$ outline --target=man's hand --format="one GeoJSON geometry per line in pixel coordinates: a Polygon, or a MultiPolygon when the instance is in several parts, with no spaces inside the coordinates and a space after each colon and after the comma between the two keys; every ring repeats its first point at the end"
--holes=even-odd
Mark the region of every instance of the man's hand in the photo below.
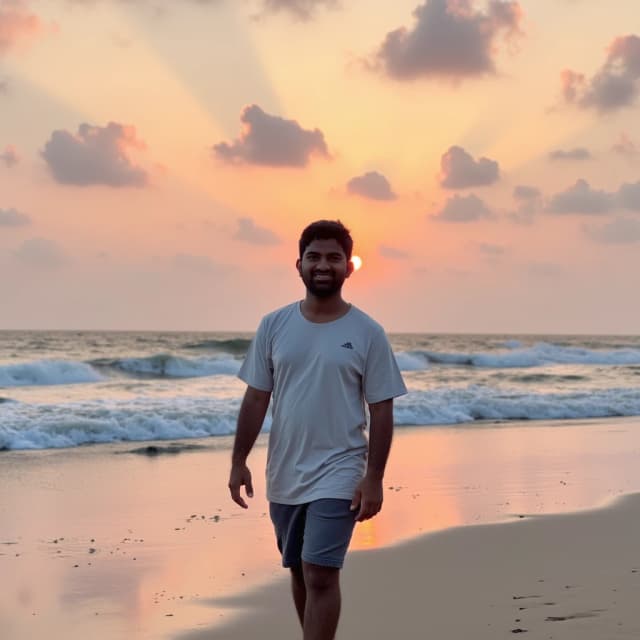
{"type": "Polygon", "coordinates": [[[377,514],[381,509],[383,500],[383,491],[382,478],[376,478],[366,475],[358,486],[351,504],[351,510],[354,511],[360,507],[355,521],[363,521],[371,518],[377,514]]]}
{"type": "Polygon", "coordinates": [[[253,490],[251,473],[246,464],[237,465],[233,465],[231,469],[229,482],[228,486],[230,490],[232,500],[244,509],[248,509],[248,505],[241,495],[240,490],[243,485],[246,487],[246,493],[249,498],[253,498],[253,490]]]}

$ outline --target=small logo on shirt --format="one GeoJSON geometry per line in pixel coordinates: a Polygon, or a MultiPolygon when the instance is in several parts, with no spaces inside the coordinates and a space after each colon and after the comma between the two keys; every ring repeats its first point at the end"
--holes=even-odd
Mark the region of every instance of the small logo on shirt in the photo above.
{"type": "Polygon", "coordinates": [[[343,348],[352,349],[354,348],[351,342],[347,342],[341,345],[343,348]]]}

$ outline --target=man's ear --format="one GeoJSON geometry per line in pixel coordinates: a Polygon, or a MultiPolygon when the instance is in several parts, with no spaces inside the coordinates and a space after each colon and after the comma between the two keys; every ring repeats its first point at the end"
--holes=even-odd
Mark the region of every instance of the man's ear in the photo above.
{"type": "Polygon", "coordinates": [[[299,257],[296,261],[295,265],[299,275],[302,276],[301,267],[301,260],[299,257]]]}
{"type": "Polygon", "coordinates": [[[347,267],[346,276],[344,277],[348,278],[354,271],[354,265],[351,259],[350,258],[347,262],[347,267]]]}

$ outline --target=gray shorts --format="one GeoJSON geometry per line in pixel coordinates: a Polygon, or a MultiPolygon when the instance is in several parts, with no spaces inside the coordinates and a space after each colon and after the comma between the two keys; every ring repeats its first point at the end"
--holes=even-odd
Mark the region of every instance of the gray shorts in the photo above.
{"type": "Polygon", "coordinates": [[[342,568],[355,524],[356,511],[350,511],[351,500],[342,499],[320,499],[309,503],[298,505],[288,505],[270,502],[270,514],[275,530],[278,548],[282,556],[283,567],[295,567],[300,565],[302,561],[323,566],[342,568]]]}

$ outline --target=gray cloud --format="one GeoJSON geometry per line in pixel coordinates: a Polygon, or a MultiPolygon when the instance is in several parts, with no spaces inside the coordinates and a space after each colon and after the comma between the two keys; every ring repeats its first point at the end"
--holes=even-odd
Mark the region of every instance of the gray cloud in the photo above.
{"type": "Polygon", "coordinates": [[[474,10],[471,0],[427,0],[413,11],[415,22],[411,29],[401,27],[389,32],[376,55],[377,66],[382,66],[387,75],[398,80],[411,80],[421,77],[446,77],[459,78],[495,73],[494,57],[500,36],[509,41],[522,34],[520,28],[523,12],[518,1],[489,0],[486,13],[474,10]]]}
{"type": "Polygon", "coordinates": [[[505,254],[506,250],[504,246],[490,243],[486,243],[482,242],[478,246],[479,251],[486,256],[495,257],[501,256],[505,254]]]}
{"type": "Polygon", "coordinates": [[[267,228],[256,225],[252,218],[246,217],[242,217],[237,220],[238,224],[238,229],[234,235],[234,239],[251,244],[260,245],[276,245],[280,243],[279,237],[273,232],[267,228]]]}
{"type": "Polygon", "coordinates": [[[5,0],[0,7],[0,56],[6,54],[18,44],[34,39],[40,35],[44,30],[43,24],[40,18],[31,11],[27,3],[23,0],[5,0]]]}
{"type": "Polygon", "coordinates": [[[640,212],[640,181],[633,183],[626,183],[621,185],[617,193],[617,201],[622,208],[633,211],[640,212]]]}
{"type": "Polygon", "coordinates": [[[537,187],[524,185],[517,185],[513,191],[513,196],[516,200],[523,201],[528,201],[538,199],[541,195],[541,191],[537,187]]]}
{"type": "Polygon", "coordinates": [[[548,155],[548,158],[553,161],[560,160],[586,160],[592,157],[591,153],[587,148],[577,147],[569,150],[564,150],[560,149],[551,151],[548,155]]]}
{"type": "Polygon", "coordinates": [[[524,269],[529,273],[535,276],[545,277],[553,277],[562,275],[564,271],[563,267],[559,264],[546,262],[529,262],[524,265],[524,269]]]}
{"type": "Polygon", "coordinates": [[[458,146],[451,146],[447,152],[441,157],[440,185],[444,188],[451,189],[456,189],[493,184],[500,178],[499,166],[497,162],[484,157],[476,161],[462,148],[458,146]]]}
{"type": "Polygon", "coordinates": [[[113,187],[142,187],[148,183],[148,175],[144,169],[132,163],[126,152],[129,148],[144,149],[144,143],[136,138],[136,132],[134,127],[111,122],[105,127],[94,126],[84,123],[79,126],[77,136],[65,130],[57,130],[53,132],[50,139],[45,145],[42,155],[48,165],[54,179],[59,183],[82,186],[93,185],[107,185],[113,187]]]}
{"type": "Polygon", "coordinates": [[[31,224],[31,218],[27,215],[13,208],[8,209],[0,209],[0,227],[19,227],[31,224]]]}
{"type": "Polygon", "coordinates": [[[580,214],[605,214],[617,209],[624,209],[640,213],[640,181],[633,183],[624,183],[614,192],[592,189],[587,181],[580,179],[575,184],[564,191],[554,195],[547,206],[547,212],[563,214],[573,213],[580,214]]]}
{"type": "Polygon", "coordinates": [[[297,20],[302,21],[309,21],[314,15],[317,8],[323,6],[327,8],[333,8],[339,6],[338,0],[262,0],[262,14],[280,12],[287,13],[297,20]]]}
{"type": "Polygon", "coordinates": [[[382,256],[389,259],[396,260],[406,260],[409,256],[408,252],[391,246],[382,244],[378,248],[378,253],[382,256]]]}
{"type": "Polygon", "coordinates": [[[579,179],[573,186],[553,196],[548,205],[547,210],[552,213],[564,214],[569,213],[598,214],[603,214],[611,211],[615,204],[615,194],[599,190],[592,189],[587,181],[583,179],[579,179]]]}
{"type": "Polygon", "coordinates": [[[389,182],[385,176],[375,171],[371,171],[359,176],[352,178],[347,184],[347,190],[349,193],[361,196],[370,199],[382,201],[389,201],[397,199],[397,195],[393,191],[389,182]]]}
{"type": "Polygon", "coordinates": [[[227,272],[230,269],[225,265],[217,263],[207,256],[180,253],[175,255],[171,258],[171,262],[174,267],[178,269],[194,273],[208,275],[219,274],[227,272]]]}
{"type": "Polygon", "coordinates": [[[516,185],[513,191],[513,197],[519,203],[515,211],[508,213],[507,216],[513,223],[521,225],[529,225],[533,223],[537,214],[541,207],[542,197],[542,193],[537,187],[525,185],[516,185]]]}
{"type": "Polygon", "coordinates": [[[617,154],[631,158],[637,157],[640,153],[640,149],[631,139],[629,135],[623,132],[620,135],[617,142],[613,144],[611,150],[617,154]]]}
{"type": "Polygon", "coordinates": [[[443,208],[432,216],[434,219],[445,222],[462,223],[470,222],[493,217],[493,215],[482,200],[473,194],[466,196],[461,196],[457,194],[448,199],[443,208]]]}
{"type": "Polygon", "coordinates": [[[594,241],[603,244],[628,244],[640,242],[640,220],[619,217],[606,224],[598,227],[586,224],[583,228],[584,232],[594,241]]]}
{"type": "Polygon", "coordinates": [[[13,254],[15,259],[24,264],[32,267],[45,269],[56,268],[64,265],[68,260],[61,248],[53,241],[40,237],[36,237],[24,241],[20,247],[13,254]]]}
{"type": "Polygon", "coordinates": [[[255,104],[244,108],[241,114],[241,121],[244,126],[240,137],[231,143],[222,142],[213,146],[212,151],[215,156],[225,161],[279,167],[285,166],[302,167],[307,165],[311,155],[315,154],[327,157],[329,156],[323,133],[319,129],[305,130],[295,121],[267,114],[255,104]]]}
{"type": "Polygon", "coordinates": [[[508,213],[508,219],[512,221],[513,223],[521,225],[532,225],[539,210],[539,198],[521,201],[516,210],[508,213]]]}
{"type": "Polygon", "coordinates": [[[608,112],[630,106],[634,103],[640,90],[640,37],[633,35],[617,37],[609,47],[607,57],[601,68],[588,81],[585,75],[571,70],[564,70],[561,74],[561,85],[563,96],[566,102],[574,104],[581,108],[587,109],[592,108],[600,112],[608,112]]]}
{"type": "Polygon", "coordinates": [[[8,145],[3,153],[0,154],[0,161],[4,162],[6,167],[10,168],[14,166],[18,163],[20,159],[18,153],[13,145],[8,145]]]}

